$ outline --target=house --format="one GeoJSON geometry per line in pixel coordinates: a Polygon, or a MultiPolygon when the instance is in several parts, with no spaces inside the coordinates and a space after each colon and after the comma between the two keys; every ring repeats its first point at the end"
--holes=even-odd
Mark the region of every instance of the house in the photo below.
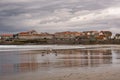
{"type": "Polygon", "coordinates": [[[111,39],[112,33],[113,32],[107,31],[100,31],[98,39],[105,40],[111,39]]]}
{"type": "Polygon", "coordinates": [[[38,39],[39,37],[40,36],[36,34],[38,34],[35,30],[31,30],[31,31],[22,32],[18,33],[17,37],[18,36],[17,38],[20,39],[28,40],[31,39],[38,39]]]}
{"type": "Polygon", "coordinates": [[[54,39],[53,39],[55,43],[64,44],[70,44],[75,43],[75,39],[78,35],[79,36],[83,34],[80,32],[74,32],[66,31],[64,32],[58,32],[54,34],[54,39]]]}
{"type": "Polygon", "coordinates": [[[76,44],[84,44],[95,43],[96,42],[96,38],[99,34],[99,32],[97,31],[85,31],[81,34],[83,35],[77,36],[75,40],[76,44]]]}
{"type": "Polygon", "coordinates": [[[21,32],[18,34],[28,34],[26,35],[38,34],[37,31],[33,30],[25,32],[21,32]]]}
{"type": "Polygon", "coordinates": [[[118,40],[119,38],[120,40],[120,34],[116,34],[114,38],[118,40]]]}
{"type": "Polygon", "coordinates": [[[27,40],[41,39],[52,39],[53,37],[53,35],[48,33],[37,33],[36,31],[32,30],[33,31],[22,32],[18,33],[18,39],[27,40]]]}
{"type": "Polygon", "coordinates": [[[53,39],[54,35],[53,34],[45,33],[40,33],[39,35],[39,39],[53,39]]]}
{"type": "Polygon", "coordinates": [[[87,36],[92,36],[90,35],[98,36],[99,32],[97,31],[84,31],[83,34],[87,36]]]}
{"type": "Polygon", "coordinates": [[[97,31],[85,31],[84,30],[83,35],[87,37],[85,38],[91,40],[96,40],[99,35],[99,32],[97,31]]]}
{"type": "Polygon", "coordinates": [[[71,39],[77,37],[75,36],[79,36],[83,33],[78,32],[74,32],[66,31],[64,32],[58,32],[54,34],[55,36],[55,38],[67,39],[71,39]]]}
{"type": "Polygon", "coordinates": [[[11,41],[13,38],[13,34],[1,34],[0,36],[1,40],[11,41]]]}

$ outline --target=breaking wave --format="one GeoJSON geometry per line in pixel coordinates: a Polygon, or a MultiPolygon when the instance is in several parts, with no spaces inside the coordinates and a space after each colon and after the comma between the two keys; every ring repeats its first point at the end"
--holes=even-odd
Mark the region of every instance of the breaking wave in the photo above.
{"type": "Polygon", "coordinates": [[[81,48],[85,48],[81,46],[79,46],[65,45],[0,45],[0,51],[18,51],[31,50],[42,50],[55,49],[70,49],[81,48]]]}

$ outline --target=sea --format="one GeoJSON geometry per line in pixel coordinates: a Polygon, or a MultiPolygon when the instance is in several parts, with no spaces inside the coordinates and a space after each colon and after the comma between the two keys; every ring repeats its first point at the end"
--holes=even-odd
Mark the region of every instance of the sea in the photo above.
{"type": "MultiPolygon", "coordinates": [[[[4,78],[9,76],[10,77],[24,75],[24,77],[27,75],[33,74],[38,76],[41,77],[44,75],[44,76],[48,76],[48,74],[56,74],[57,72],[64,71],[69,72],[69,71],[73,72],[77,69],[78,70],[94,69],[114,66],[120,65],[120,45],[0,45],[0,80],[2,80],[6,79],[4,78]]],[[[35,79],[30,79],[33,80],[35,79]]],[[[8,80],[10,80],[9,78],[8,80]]]]}

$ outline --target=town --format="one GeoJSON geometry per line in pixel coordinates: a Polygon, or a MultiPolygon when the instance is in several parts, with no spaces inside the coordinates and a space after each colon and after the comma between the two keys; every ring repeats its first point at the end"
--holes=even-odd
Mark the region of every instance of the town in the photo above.
{"type": "Polygon", "coordinates": [[[46,32],[42,33],[38,33],[38,32],[34,30],[30,30],[32,31],[21,32],[14,34],[0,34],[0,43],[1,45],[6,44],[16,45],[27,44],[120,44],[120,34],[115,34],[114,37],[111,31],[89,31],[77,32],[67,31],[61,32],[57,32],[53,34],[47,33],[46,32]]]}

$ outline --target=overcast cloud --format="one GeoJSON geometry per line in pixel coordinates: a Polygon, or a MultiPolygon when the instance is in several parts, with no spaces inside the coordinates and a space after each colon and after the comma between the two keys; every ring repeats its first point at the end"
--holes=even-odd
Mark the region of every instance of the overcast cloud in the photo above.
{"type": "Polygon", "coordinates": [[[114,33],[120,33],[120,0],[0,0],[0,32],[15,32],[32,30],[36,30],[39,32],[49,32],[66,31],[77,31],[96,30],[109,30],[113,32],[114,33]]]}

